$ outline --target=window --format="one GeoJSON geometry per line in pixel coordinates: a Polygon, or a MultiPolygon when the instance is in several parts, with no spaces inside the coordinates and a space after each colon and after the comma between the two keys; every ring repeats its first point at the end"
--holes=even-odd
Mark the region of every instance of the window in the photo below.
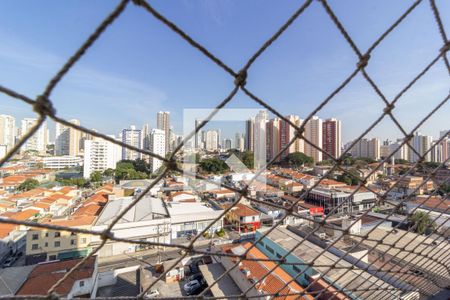
{"type": "Polygon", "coordinates": [[[282,257],[282,255],[278,253],[276,253],[276,257],[279,259],[283,258],[282,257]]]}
{"type": "Polygon", "coordinates": [[[76,245],[76,240],[71,240],[71,245],[76,245]]]}
{"type": "Polygon", "coordinates": [[[294,265],[293,268],[294,271],[298,273],[302,272],[301,271],[298,267],[294,265]]]}
{"type": "Polygon", "coordinates": [[[32,250],[37,250],[38,248],[38,244],[32,244],[32,250]]]}
{"type": "Polygon", "coordinates": [[[49,233],[47,231],[45,234],[45,237],[49,237],[49,233]]]}
{"type": "Polygon", "coordinates": [[[266,249],[272,254],[276,253],[275,252],[274,249],[267,245],[266,244],[266,249]]]}
{"type": "Polygon", "coordinates": [[[39,236],[39,234],[35,233],[33,234],[32,235],[32,240],[38,240],[39,236]]]}
{"type": "Polygon", "coordinates": [[[60,247],[60,241],[55,241],[54,243],[54,247],[60,247]]]}
{"type": "Polygon", "coordinates": [[[49,257],[49,261],[57,260],[56,259],[56,255],[50,255],[49,257]]]}
{"type": "Polygon", "coordinates": [[[86,238],[82,238],[81,241],[82,244],[85,244],[86,242],[86,238]]]}
{"type": "Polygon", "coordinates": [[[256,217],[254,215],[252,218],[252,221],[255,221],[256,219],[256,217]]]}
{"type": "Polygon", "coordinates": [[[71,232],[71,236],[75,236],[77,234],[75,232],[71,232]]]}
{"type": "Polygon", "coordinates": [[[84,287],[84,281],[83,280],[79,282],[79,286],[82,287],[84,287]]]}
{"type": "Polygon", "coordinates": [[[48,242],[45,242],[44,247],[48,247],[48,242]]]}
{"type": "Polygon", "coordinates": [[[56,238],[61,236],[60,232],[55,232],[54,235],[55,239],[56,238]]]}

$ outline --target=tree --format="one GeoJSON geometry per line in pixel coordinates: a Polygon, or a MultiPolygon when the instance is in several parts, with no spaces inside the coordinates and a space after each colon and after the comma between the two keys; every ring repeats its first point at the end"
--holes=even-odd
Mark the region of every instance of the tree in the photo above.
{"type": "Polygon", "coordinates": [[[443,195],[450,193],[450,184],[444,184],[440,186],[439,188],[439,192],[442,196],[443,195]]]}
{"type": "Polygon", "coordinates": [[[333,161],[331,160],[322,160],[322,161],[315,163],[319,166],[329,166],[333,165],[333,161]]]}
{"type": "Polygon", "coordinates": [[[17,187],[17,190],[22,191],[27,191],[35,188],[39,186],[39,181],[35,180],[37,179],[28,178],[17,187]]]}
{"type": "Polygon", "coordinates": [[[409,161],[404,159],[396,159],[394,160],[395,164],[409,164],[409,161]]]}
{"type": "Polygon", "coordinates": [[[86,188],[90,187],[90,182],[84,178],[80,177],[80,178],[59,179],[57,179],[57,181],[60,185],[65,186],[76,186],[79,188],[86,188]]]}
{"type": "Polygon", "coordinates": [[[425,234],[429,232],[431,230],[435,228],[435,224],[432,220],[430,216],[426,213],[422,211],[416,211],[413,215],[409,217],[410,227],[410,228],[414,228],[414,231],[420,234],[425,234]]]}
{"type": "Polygon", "coordinates": [[[254,168],[254,153],[251,151],[245,151],[241,153],[240,158],[241,160],[247,168],[252,169],[254,168]]]}
{"type": "Polygon", "coordinates": [[[114,176],[115,172],[115,170],[111,168],[107,168],[109,169],[106,169],[103,173],[104,176],[109,177],[114,176]]]}
{"type": "Polygon", "coordinates": [[[285,159],[286,162],[290,165],[295,167],[299,167],[305,165],[305,164],[310,165],[314,163],[314,159],[313,158],[308,156],[303,153],[299,152],[292,152],[294,153],[290,153],[285,159]]]}
{"type": "Polygon", "coordinates": [[[125,180],[145,179],[149,177],[147,173],[135,170],[133,163],[132,163],[128,161],[121,161],[117,163],[115,173],[115,178],[117,181],[127,179],[125,180]]]}
{"type": "Polygon", "coordinates": [[[227,164],[223,161],[215,157],[211,158],[209,158],[201,160],[199,166],[200,164],[200,167],[204,172],[218,174],[222,173],[228,170],[228,168],[227,164]]]}
{"type": "Polygon", "coordinates": [[[150,164],[145,161],[146,160],[141,159],[137,159],[133,161],[132,162],[133,166],[136,171],[145,173],[150,174],[151,172],[150,164]]]}
{"type": "Polygon", "coordinates": [[[354,169],[351,169],[347,171],[349,173],[342,173],[341,175],[337,176],[336,180],[340,182],[346,183],[348,185],[358,185],[360,182],[361,181],[357,179],[360,179],[358,172],[354,169]]]}
{"type": "Polygon", "coordinates": [[[95,171],[90,174],[90,180],[93,182],[98,182],[102,181],[102,173],[99,171],[95,171]]]}

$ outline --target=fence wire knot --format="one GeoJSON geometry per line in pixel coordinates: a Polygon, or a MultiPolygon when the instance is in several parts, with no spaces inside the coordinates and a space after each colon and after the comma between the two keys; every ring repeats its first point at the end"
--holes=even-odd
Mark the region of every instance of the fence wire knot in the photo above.
{"type": "Polygon", "coordinates": [[[360,60],[357,64],[357,68],[360,69],[361,69],[365,68],[368,64],[368,62],[371,56],[369,55],[371,54],[366,54],[362,56],[361,56],[360,60]]]}
{"type": "Polygon", "coordinates": [[[33,106],[33,110],[37,113],[42,116],[53,116],[57,113],[51,102],[48,98],[42,95],[38,96],[33,106]]]}
{"type": "Polygon", "coordinates": [[[386,106],[383,110],[385,114],[390,114],[395,107],[395,105],[394,104],[390,104],[386,106]]]}
{"type": "Polygon", "coordinates": [[[450,50],[450,41],[447,41],[444,45],[440,50],[441,53],[443,54],[450,50]]]}
{"type": "Polygon", "coordinates": [[[238,71],[240,72],[236,75],[235,80],[234,82],[236,86],[242,87],[245,86],[247,77],[247,70],[243,69],[244,70],[238,71]]]}
{"type": "Polygon", "coordinates": [[[164,163],[167,169],[174,171],[178,170],[177,161],[175,159],[171,159],[164,162],[164,163]]]}

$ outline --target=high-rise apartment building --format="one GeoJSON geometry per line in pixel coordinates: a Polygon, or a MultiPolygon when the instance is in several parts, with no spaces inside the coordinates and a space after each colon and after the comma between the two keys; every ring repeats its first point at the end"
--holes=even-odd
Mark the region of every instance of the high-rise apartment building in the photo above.
{"type": "MultiPolygon", "coordinates": [[[[165,131],[160,129],[152,129],[150,132],[150,139],[149,150],[153,153],[157,154],[163,157],[165,156],[166,152],[166,148],[165,143],[166,139],[165,135],[165,131]]],[[[152,157],[150,159],[151,171],[154,172],[158,170],[163,165],[163,161],[159,159],[152,157]]]]}
{"type": "Polygon", "coordinates": [[[361,138],[350,151],[353,157],[364,157],[371,158],[375,160],[381,159],[380,158],[380,140],[377,138],[368,139],[366,138],[361,138]]]}
{"type": "Polygon", "coordinates": [[[9,115],[5,115],[4,114],[0,115],[0,145],[2,145],[6,146],[6,151],[8,151],[12,149],[12,148],[15,144],[15,131],[16,133],[15,124],[15,118],[9,115]]]}
{"type": "Polygon", "coordinates": [[[163,130],[165,134],[165,151],[167,154],[170,150],[171,152],[170,145],[170,112],[166,111],[165,112],[161,111],[157,113],[157,129],[163,130]]]}
{"type": "Polygon", "coordinates": [[[258,169],[263,166],[266,162],[267,157],[266,156],[266,124],[268,120],[268,112],[262,109],[255,118],[254,129],[254,151],[255,169],[258,169]]]}
{"type": "Polygon", "coordinates": [[[150,128],[149,124],[144,124],[141,135],[142,139],[142,148],[147,150],[149,149],[150,135],[150,128]]]}
{"type": "MultiPolygon", "coordinates": [[[[105,140],[98,138],[93,138],[95,139],[85,140],[84,147],[84,159],[83,176],[88,179],[93,171],[98,171],[102,172],[110,168],[115,170],[117,162],[121,160],[121,148],[120,146],[105,140]]],[[[110,136],[113,138],[115,136],[110,136]]]]}
{"type": "MultiPolygon", "coordinates": [[[[296,135],[296,129],[287,122],[281,119],[279,125],[279,150],[284,149],[296,135]]],[[[282,154],[280,158],[281,159],[285,158],[289,154],[295,152],[300,152],[304,153],[305,150],[304,141],[303,139],[296,139],[294,143],[289,146],[282,154]]],[[[289,121],[297,126],[301,126],[303,122],[298,116],[294,115],[285,116],[289,121]]]]}
{"type": "Polygon", "coordinates": [[[440,143],[442,150],[442,161],[440,162],[444,162],[448,160],[450,156],[450,138],[447,137],[447,138],[442,139],[440,143]]]}
{"type": "Polygon", "coordinates": [[[254,134],[255,118],[253,117],[246,121],[245,132],[245,149],[249,151],[254,151],[254,134]]]}
{"type": "MultiPolygon", "coordinates": [[[[134,147],[137,148],[141,149],[142,147],[142,143],[141,130],[136,128],[134,125],[131,125],[129,129],[123,129],[122,132],[122,142],[134,147]]],[[[130,149],[123,147],[122,148],[122,159],[131,160],[135,160],[142,157],[140,153],[130,149]]]]}
{"type": "MultiPolygon", "coordinates": [[[[340,157],[341,153],[342,142],[341,137],[341,132],[342,128],[341,125],[341,121],[334,118],[331,118],[324,121],[323,120],[322,127],[323,132],[322,137],[322,141],[323,145],[322,149],[328,153],[333,157],[336,158],[340,157]]],[[[323,157],[324,159],[328,159],[328,157],[323,157]]]]}
{"type": "Polygon", "coordinates": [[[419,132],[416,132],[411,142],[410,142],[412,147],[416,150],[416,154],[415,151],[410,151],[410,160],[411,162],[415,162],[419,160],[419,153],[421,157],[422,156],[425,155],[425,161],[431,161],[431,152],[426,152],[430,149],[432,142],[432,137],[430,136],[421,135],[419,132]]]}
{"type": "Polygon", "coordinates": [[[243,135],[239,133],[236,133],[235,136],[235,145],[234,143],[235,149],[236,149],[242,152],[245,150],[245,139],[243,135]]]}
{"type": "MultiPolygon", "coordinates": [[[[305,129],[305,138],[311,143],[319,148],[323,147],[322,137],[323,139],[323,124],[321,119],[317,116],[313,116],[306,124],[305,129]]],[[[309,144],[305,142],[305,154],[313,158],[316,163],[322,161],[322,155],[323,153],[319,150],[313,147],[309,144]]]]}
{"type": "MultiPolygon", "coordinates": [[[[21,151],[29,151],[27,150],[37,151],[40,153],[45,153],[48,142],[48,134],[47,123],[44,121],[43,123],[33,136],[30,137],[21,148],[21,151]]],[[[25,118],[21,120],[20,134],[21,132],[20,137],[22,137],[39,121],[35,118],[25,118]]]]}
{"type": "Polygon", "coordinates": [[[222,143],[223,149],[228,150],[232,148],[232,140],[228,138],[227,138],[223,140],[223,145],[222,143]]]}
{"type": "Polygon", "coordinates": [[[280,150],[280,122],[281,122],[279,118],[275,118],[270,120],[266,123],[266,151],[267,161],[269,161],[277,155],[280,150]]]}
{"type": "Polygon", "coordinates": [[[383,156],[386,157],[390,155],[390,154],[394,152],[394,156],[393,154],[394,159],[398,159],[407,160],[409,159],[409,148],[407,144],[400,146],[401,145],[403,141],[402,139],[398,139],[396,142],[389,144],[389,152],[387,156],[383,156]]]}
{"type": "MultiPolygon", "coordinates": [[[[79,150],[83,149],[82,141],[82,136],[81,132],[71,127],[58,123],[56,123],[55,130],[55,155],[65,155],[76,156],[80,155],[81,151],[79,150]]],[[[75,125],[80,125],[80,121],[76,119],[73,119],[68,121],[75,125]]]]}
{"type": "Polygon", "coordinates": [[[208,130],[204,132],[204,141],[205,149],[208,151],[217,151],[219,147],[220,134],[218,130],[208,130]]]}

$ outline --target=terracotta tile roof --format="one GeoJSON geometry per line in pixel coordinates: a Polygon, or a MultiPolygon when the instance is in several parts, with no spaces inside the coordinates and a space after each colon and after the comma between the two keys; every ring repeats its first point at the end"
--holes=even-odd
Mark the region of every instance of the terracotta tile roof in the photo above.
{"type": "Polygon", "coordinates": [[[64,194],[66,194],[72,191],[76,190],[76,188],[67,186],[66,186],[62,188],[57,191],[60,192],[64,194]]]}
{"type": "MultiPolygon", "coordinates": [[[[75,266],[81,259],[74,259],[76,260],[71,260],[41,264],[37,265],[29,275],[27,279],[17,293],[17,295],[46,295],[48,290],[60,279],[64,276],[66,272],[75,266]]],[[[78,280],[90,278],[93,276],[96,257],[91,257],[83,264],[78,268],[57,288],[55,292],[60,295],[66,296],[71,290],[75,282],[78,280]]]]}
{"type": "MultiPolygon", "coordinates": [[[[300,293],[305,290],[297,282],[293,281],[292,277],[274,262],[270,261],[253,261],[243,260],[242,263],[241,269],[246,269],[250,271],[250,277],[256,280],[259,280],[266,276],[264,280],[256,285],[257,288],[268,294],[273,294],[280,291],[280,294],[300,293]],[[290,283],[284,288],[286,283],[290,283]]],[[[268,257],[254,246],[247,255],[248,258],[267,259],[268,257]]],[[[314,299],[310,295],[306,295],[300,298],[296,295],[292,295],[288,296],[278,296],[273,299],[314,299]]],[[[253,245],[249,242],[246,242],[240,245],[247,250],[253,245]]]]}
{"type": "Polygon", "coordinates": [[[321,186],[347,186],[347,184],[345,184],[345,183],[330,179],[324,179],[318,184],[321,186]]]}
{"type": "Polygon", "coordinates": [[[102,210],[103,209],[103,205],[99,205],[98,203],[88,203],[90,204],[84,205],[75,211],[72,215],[73,216],[98,216],[102,210]]]}
{"type": "Polygon", "coordinates": [[[2,239],[6,237],[10,234],[11,231],[16,230],[14,229],[18,226],[17,225],[9,224],[0,224],[0,239],[2,239]]]}
{"type": "Polygon", "coordinates": [[[425,208],[427,208],[433,210],[442,210],[448,212],[447,210],[450,209],[450,200],[448,199],[444,199],[444,201],[441,197],[433,196],[427,200],[426,201],[427,197],[417,197],[413,200],[409,201],[409,202],[417,205],[421,205],[425,208]]]}
{"type": "Polygon", "coordinates": [[[243,204],[239,203],[237,204],[236,204],[234,208],[231,209],[232,212],[238,216],[242,217],[247,216],[259,216],[260,213],[257,211],[243,204]]]}
{"type": "Polygon", "coordinates": [[[32,207],[35,207],[43,209],[47,209],[51,206],[50,205],[49,203],[41,202],[37,202],[33,204],[32,207]]]}
{"type": "Polygon", "coordinates": [[[8,216],[11,219],[22,221],[30,219],[30,218],[39,213],[39,211],[34,209],[30,209],[19,212],[16,212],[8,216]]]}
{"type": "Polygon", "coordinates": [[[89,198],[85,203],[90,202],[106,203],[108,200],[108,196],[105,194],[95,194],[90,197],[89,198]]]}
{"type": "Polygon", "coordinates": [[[49,223],[54,224],[60,226],[74,227],[81,226],[91,225],[94,221],[95,220],[95,216],[87,216],[81,215],[83,216],[74,216],[68,219],[58,220],[49,219],[41,223],[51,224],[49,223]]]}

